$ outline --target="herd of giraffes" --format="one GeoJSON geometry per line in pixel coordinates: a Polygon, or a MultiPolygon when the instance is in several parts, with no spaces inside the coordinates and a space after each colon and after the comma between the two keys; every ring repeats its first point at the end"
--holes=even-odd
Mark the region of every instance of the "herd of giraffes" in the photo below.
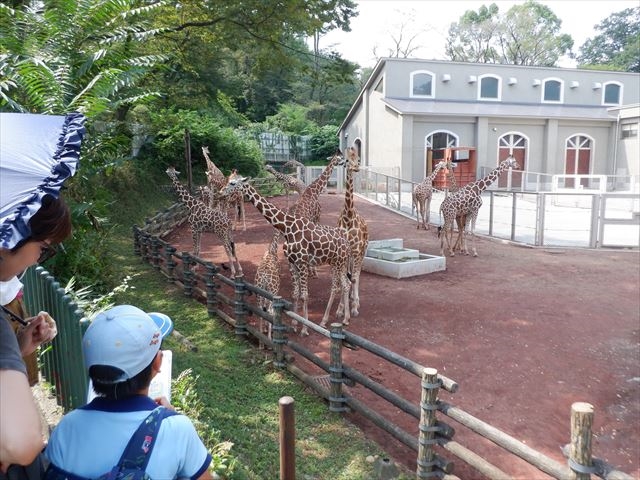
{"type": "MultiPolygon", "coordinates": [[[[255,277],[255,285],[273,295],[278,295],[280,288],[280,268],[278,258],[278,247],[281,239],[293,282],[294,309],[297,313],[302,303],[301,315],[308,319],[309,278],[316,275],[316,266],[331,265],[331,287],[330,294],[320,326],[326,326],[336,297],[340,300],[335,315],[346,325],[359,314],[360,302],[359,297],[360,275],[369,240],[368,224],[354,205],[354,175],[360,169],[360,159],[354,147],[348,147],[344,154],[338,149],[317,179],[307,185],[295,176],[279,172],[267,165],[267,170],[281,182],[287,191],[296,191],[298,195],[294,203],[285,210],[278,208],[261,195],[248,181],[234,170],[226,177],[211,160],[207,146],[202,148],[207,166],[207,185],[199,188],[199,194],[194,197],[178,179],[178,172],[171,166],[166,171],[180,200],[188,209],[188,222],[191,228],[194,254],[199,255],[202,232],[212,232],[220,239],[228,258],[232,275],[242,275],[242,268],[237,257],[232,232],[241,221],[245,231],[244,200],[248,199],[274,228],[273,237],[258,266],[255,277]],[[321,207],[319,199],[337,165],[346,168],[346,181],[344,203],[336,226],[320,224],[321,207]],[[229,209],[236,213],[233,221],[228,213],[229,209]]],[[[449,192],[439,208],[444,221],[439,229],[440,243],[440,255],[444,253],[445,243],[451,257],[458,250],[468,255],[467,235],[471,235],[473,256],[478,256],[475,244],[475,224],[482,202],[481,193],[508,168],[519,168],[514,158],[510,155],[486,176],[459,189],[451,170],[444,161],[438,163],[429,176],[414,188],[412,199],[417,214],[418,228],[429,229],[429,210],[433,190],[432,181],[443,168],[450,181],[449,192]],[[451,244],[454,221],[458,227],[458,236],[455,244],[451,244]]],[[[261,296],[257,304],[265,311],[273,313],[271,302],[261,296]]],[[[308,335],[307,327],[303,326],[299,334],[308,335]]],[[[290,166],[299,166],[298,162],[291,162],[290,166]]]]}

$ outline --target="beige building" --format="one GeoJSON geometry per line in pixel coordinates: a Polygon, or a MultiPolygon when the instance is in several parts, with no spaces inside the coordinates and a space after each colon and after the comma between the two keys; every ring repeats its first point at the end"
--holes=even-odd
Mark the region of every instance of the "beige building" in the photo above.
{"type": "Polygon", "coordinates": [[[522,170],[549,175],[603,175],[640,176],[639,134],[640,74],[634,73],[590,70],[384,58],[379,61],[339,129],[341,146],[356,145],[360,150],[363,165],[377,171],[415,182],[422,180],[449,147],[470,147],[453,155],[454,165],[460,171],[466,169],[476,176],[486,169],[493,168],[508,155],[515,155],[522,170]]]}

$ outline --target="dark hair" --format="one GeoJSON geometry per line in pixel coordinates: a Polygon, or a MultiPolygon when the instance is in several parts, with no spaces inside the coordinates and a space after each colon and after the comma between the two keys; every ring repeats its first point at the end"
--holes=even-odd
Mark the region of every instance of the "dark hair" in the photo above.
{"type": "Polygon", "coordinates": [[[99,396],[114,400],[125,398],[138,394],[139,390],[146,388],[150,386],[153,360],[152,362],[139,373],[130,379],[116,383],[111,382],[121,376],[124,372],[116,367],[101,365],[94,365],[89,368],[89,375],[92,381],[94,391],[99,396]]]}
{"type": "Polygon", "coordinates": [[[29,225],[31,229],[31,235],[29,240],[38,241],[50,240],[51,244],[58,244],[70,236],[72,229],[70,210],[61,196],[57,198],[51,195],[45,195],[42,200],[42,206],[29,221],[29,225]]]}

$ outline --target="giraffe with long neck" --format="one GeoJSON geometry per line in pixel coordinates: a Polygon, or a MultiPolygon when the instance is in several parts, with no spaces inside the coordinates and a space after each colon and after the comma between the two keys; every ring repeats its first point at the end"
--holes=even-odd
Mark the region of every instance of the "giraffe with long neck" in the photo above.
{"type": "Polygon", "coordinates": [[[415,206],[417,218],[417,229],[421,229],[429,230],[430,207],[433,189],[432,184],[433,181],[441,169],[446,167],[446,162],[440,161],[429,175],[420,183],[414,188],[412,195],[413,206],[415,206]]]}
{"type": "Polygon", "coordinates": [[[440,234],[441,239],[440,244],[440,254],[444,255],[444,245],[446,241],[450,256],[454,256],[455,252],[451,245],[451,239],[453,232],[453,223],[459,216],[465,219],[463,230],[462,243],[463,252],[468,255],[466,225],[470,226],[469,230],[472,240],[472,248],[473,256],[477,256],[477,252],[475,244],[475,225],[477,218],[479,209],[482,205],[482,193],[506,170],[512,168],[518,168],[518,164],[513,156],[509,156],[486,176],[471,183],[466,185],[456,192],[446,197],[442,203],[440,209],[440,213],[444,216],[443,225],[440,234]]]}
{"type": "MultiPolygon", "coordinates": [[[[276,230],[269,246],[263,255],[256,271],[255,278],[255,285],[275,296],[279,294],[280,284],[280,264],[278,260],[278,243],[281,236],[281,232],[276,230]]],[[[260,294],[257,301],[257,306],[265,312],[273,315],[272,301],[260,294]]],[[[261,320],[261,331],[267,334],[271,339],[271,323],[261,320]]]]}
{"type": "Polygon", "coordinates": [[[320,218],[321,210],[319,200],[319,196],[326,187],[336,165],[341,165],[344,161],[342,153],[338,149],[319,177],[309,184],[300,197],[289,209],[289,213],[298,216],[304,217],[310,220],[314,223],[318,223],[320,218]]]}
{"type": "MultiPolygon", "coordinates": [[[[349,243],[345,233],[342,229],[314,223],[307,218],[285,212],[262,197],[244,178],[232,179],[220,193],[227,196],[236,191],[242,191],[273,227],[282,232],[285,240],[283,251],[292,269],[294,288],[294,309],[297,309],[300,299],[303,304],[303,317],[308,318],[308,279],[310,267],[326,264],[331,266],[332,278],[331,293],[320,325],[325,326],[329,318],[331,309],[336,295],[341,295],[343,304],[348,305],[351,283],[351,259],[349,243]]],[[[350,315],[349,309],[344,309],[342,321],[345,325],[349,323],[350,315]]],[[[308,335],[308,329],[304,325],[300,335],[308,335]]]]}
{"type": "MultiPolygon", "coordinates": [[[[460,188],[457,183],[454,172],[452,161],[448,161],[447,167],[445,171],[449,184],[446,193],[446,195],[457,192],[460,188]]],[[[453,248],[454,252],[457,251],[462,251],[462,239],[466,225],[466,217],[462,216],[456,217],[456,221],[458,228],[458,235],[455,244],[453,248]]]]}
{"type": "MultiPolygon", "coordinates": [[[[244,198],[239,194],[226,198],[225,201],[221,201],[217,194],[227,183],[228,179],[209,157],[209,148],[203,146],[202,151],[206,161],[207,167],[206,173],[207,181],[207,185],[209,189],[209,195],[205,194],[209,201],[208,205],[212,208],[217,208],[227,210],[232,207],[234,214],[234,218],[231,229],[235,230],[238,223],[242,221],[243,227],[243,231],[246,231],[246,222],[244,212],[244,198]]],[[[238,174],[235,169],[231,172],[230,176],[234,176],[238,174]]]]}
{"type": "MultiPolygon", "coordinates": [[[[346,151],[346,184],[344,205],[338,220],[338,227],[342,228],[347,232],[347,236],[351,249],[351,254],[353,263],[352,274],[351,303],[350,307],[352,316],[357,316],[359,313],[360,302],[359,297],[359,284],[361,270],[368,245],[369,236],[367,223],[357,210],[354,203],[354,174],[358,172],[360,167],[360,159],[354,147],[349,147],[346,151]]],[[[338,316],[342,312],[342,308],[350,308],[340,302],[338,309],[338,316]]]]}
{"type": "Polygon", "coordinates": [[[282,173],[273,168],[271,165],[266,165],[265,169],[284,185],[288,195],[289,190],[295,191],[299,194],[302,194],[306,188],[306,184],[296,177],[295,175],[282,173]]]}
{"type": "Polygon", "coordinates": [[[193,247],[194,255],[199,257],[202,232],[213,232],[221,241],[229,261],[231,270],[233,277],[237,273],[242,276],[242,268],[237,258],[231,232],[231,222],[227,213],[220,209],[213,209],[190,194],[186,187],[183,186],[178,179],[179,172],[173,167],[169,167],[166,171],[180,200],[187,208],[189,213],[187,219],[192,232],[193,247]]]}

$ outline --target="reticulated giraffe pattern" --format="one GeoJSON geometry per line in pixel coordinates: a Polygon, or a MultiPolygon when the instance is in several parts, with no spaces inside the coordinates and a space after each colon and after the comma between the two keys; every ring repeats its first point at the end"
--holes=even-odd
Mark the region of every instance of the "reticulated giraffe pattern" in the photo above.
{"type": "MultiPolygon", "coordinates": [[[[357,210],[354,203],[354,175],[360,170],[360,159],[354,147],[348,147],[345,152],[346,168],[347,172],[346,177],[346,184],[344,205],[338,220],[338,227],[342,228],[347,232],[347,236],[351,249],[351,254],[353,263],[352,274],[352,285],[350,302],[351,315],[356,317],[359,313],[360,302],[359,297],[360,274],[368,245],[369,236],[367,223],[357,210]]],[[[342,313],[342,308],[350,308],[341,302],[338,308],[338,315],[342,313]]]]}
{"type": "MultiPolygon", "coordinates": [[[[202,151],[206,162],[207,168],[206,172],[208,192],[204,189],[200,190],[202,198],[209,200],[208,205],[213,208],[218,208],[227,211],[230,207],[234,213],[232,228],[234,231],[238,222],[242,221],[244,232],[246,229],[246,222],[244,212],[244,199],[240,193],[223,199],[219,198],[218,193],[227,183],[229,179],[210,159],[208,147],[202,147],[202,151]]],[[[231,172],[230,177],[238,175],[235,169],[231,172]]]]}
{"type": "MultiPolygon", "coordinates": [[[[351,261],[350,248],[345,231],[339,228],[314,223],[307,218],[285,212],[272,204],[263,197],[244,179],[236,179],[229,182],[227,186],[221,191],[221,195],[229,195],[236,191],[242,191],[270,223],[283,234],[285,240],[283,249],[292,271],[294,288],[293,297],[296,312],[301,300],[303,307],[302,317],[308,318],[308,286],[309,268],[328,263],[331,267],[332,280],[330,296],[320,326],[326,325],[335,296],[340,294],[344,306],[348,304],[351,285],[351,261]]],[[[348,325],[350,317],[349,309],[344,309],[342,321],[348,325]]],[[[302,327],[301,335],[309,334],[306,325],[302,327]]]]}
{"type": "Polygon", "coordinates": [[[235,252],[235,246],[232,238],[231,227],[231,221],[226,211],[212,208],[196,198],[179,182],[178,177],[179,172],[173,167],[169,167],[166,171],[180,200],[187,208],[189,213],[187,219],[192,232],[193,248],[193,252],[195,256],[199,256],[201,237],[203,232],[213,232],[221,241],[228,258],[232,274],[242,274],[242,269],[235,252]]]}
{"type": "MultiPolygon", "coordinates": [[[[263,255],[256,271],[255,278],[255,285],[275,296],[279,295],[280,285],[280,267],[278,257],[278,250],[279,240],[282,235],[280,231],[276,231],[269,246],[263,255]]],[[[267,312],[273,315],[272,301],[259,294],[257,302],[258,307],[267,312]]],[[[261,329],[263,333],[267,333],[268,337],[271,338],[271,323],[267,322],[261,321],[261,329]],[[268,329],[265,329],[265,323],[268,324],[268,329]]]]}
{"type": "Polygon", "coordinates": [[[429,230],[430,207],[433,190],[432,183],[440,170],[446,166],[446,161],[440,161],[433,170],[422,182],[415,186],[412,195],[413,206],[415,206],[417,218],[417,229],[429,230]]]}
{"type": "Polygon", "coordinates": [[[270,165],[266,165],[265,169],[279,180],[284,185],[287,195],[290,190],[302,194],[306,188],[306,186],[296,175],[290,174],[286,174],[278,171],[270,165]]]}
{"type": "Polygon", "coordinates": [[[462,248],[465,254],[469,255],[467,244],[467,227],[472,239],[472,250],[473,256],[478,256],[475,244],[475,225],[479,210],[482,205],[482,199],[481,194],[506,170],[512,168],[519,168],[514,156],[509,156],[486,176],[472,183],[466,185],[454,193],[446,197],[440,206],[440,212],[443,217],[443,225],[440,234],[440,254],[444,255],[444,246],[446,242],[450,257],[455,255],[451,242],[453,231],[453,222],[459,217],[465,218],[462,230],[462,248]]]}

